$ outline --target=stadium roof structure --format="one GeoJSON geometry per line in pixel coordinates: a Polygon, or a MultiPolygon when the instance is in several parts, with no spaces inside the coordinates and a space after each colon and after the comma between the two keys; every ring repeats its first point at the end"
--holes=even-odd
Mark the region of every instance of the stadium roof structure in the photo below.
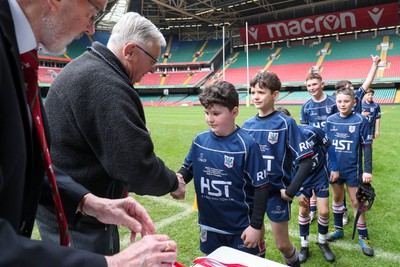
{"type": "Polygon", "coordinates": [[[124,0],[108,0],[106,15],[96,26],[97,30],[110,31],[113,26],[119,18],[127,11],[134,11],[141,14],[153,22],[161,31],[165,35],[179,35],[180,40],[190,40],[215,39],[222,38],[222,31],[223,25],[225,30],[225,36],[239,36],[239,29],[245,27],[246,23],[253,25],[309,16],[369,6],[373,5],[397,2],[392,0],[372,0],[368,1],[360,0],[124,0]]]}

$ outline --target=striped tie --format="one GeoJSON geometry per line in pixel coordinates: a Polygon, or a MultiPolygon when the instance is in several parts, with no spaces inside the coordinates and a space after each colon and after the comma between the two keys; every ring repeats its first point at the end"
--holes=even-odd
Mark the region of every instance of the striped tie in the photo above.
{"type": "Polygon", "coordinates": [[[60,231],[60,244],[64,246],[69,246],[70,244],[68,229],[66,219],[59,194],[54,173],[53,170],[49,151],[45,135],[42,121],[41,110],[39,99],[38,80],[38,61],[37,50],[35,49],[20,55],[24,79],[27,89],[27,98],[30,108],[36,131],[39,139],[43,154],[45,167],[51,189],[60,231]]]}

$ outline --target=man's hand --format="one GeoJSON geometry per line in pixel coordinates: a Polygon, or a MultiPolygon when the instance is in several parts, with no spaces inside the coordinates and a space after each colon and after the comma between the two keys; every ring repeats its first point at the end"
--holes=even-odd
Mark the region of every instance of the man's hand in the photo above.
{"type": "Polygon", "coordinates": [[[165,235],[149,235],[132,244],[122,251],[112,256],[106,256],[107,266],[110,267],[145,267],[149,266],[156,267],[171,267],[176,260],[177,256],[177,243],[170,239],[165,235]]]}
{"type": "Polygon", "coordinates": [[[145,208],[137,202],[134,198],[130,197],[119,199],[114,199],[100,198],[90,193],[85,196],[85,200],[81,212],[96,218],[102,223],[109,224],[119,225],[128,227],[131,231],[131,236],[130,241],[134,242],[137,233],[139,233],[143,236],[150,234],[154,234],[155,230],[154,224],[145,208]]]}

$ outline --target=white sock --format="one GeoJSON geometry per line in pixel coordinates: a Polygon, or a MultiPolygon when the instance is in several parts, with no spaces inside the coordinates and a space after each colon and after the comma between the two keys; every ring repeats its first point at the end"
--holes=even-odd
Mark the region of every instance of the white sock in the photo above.
{"type": "Polygon", "coordinates": [[[319,232],[318,237],[318,243],[323,244],[325,244],[327,242],[326,239],[326,234],[320,234],[319,232]]]}
{"type": "Polygon", "coordinates": [[[301,236],[301,247],[309,247],[309,243],[308,236],[301,236]]]}

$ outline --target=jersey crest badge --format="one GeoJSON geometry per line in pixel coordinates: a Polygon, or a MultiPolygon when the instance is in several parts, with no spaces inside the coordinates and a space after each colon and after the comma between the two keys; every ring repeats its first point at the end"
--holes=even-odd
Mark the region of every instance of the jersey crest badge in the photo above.
{"type": "Polygon", "coordinates": [[[326,109],[326,113],[329,114],[330,114],[332,110],[330,106],[327,106],[326,109]]]}
{"type": "Polygon", "coordinates": [[[234,163],[234,157],[231,157],[224,155],[224,165],[228,168],[232,168],[234,163]]]}
{"type": "Polygon", "coordinates": [[[353,125],[354,126],[349,126],[349,131],[350,133],[354,133],[355,132],[355,128],[357,128],[353,125]]]}
{"type": "Polygon", "coordinates": [[[279,133],[271,132],[269,132],[268,137],[268,142],[272,144],[274,144],[278,142],[278,139],[279,133]]]}

